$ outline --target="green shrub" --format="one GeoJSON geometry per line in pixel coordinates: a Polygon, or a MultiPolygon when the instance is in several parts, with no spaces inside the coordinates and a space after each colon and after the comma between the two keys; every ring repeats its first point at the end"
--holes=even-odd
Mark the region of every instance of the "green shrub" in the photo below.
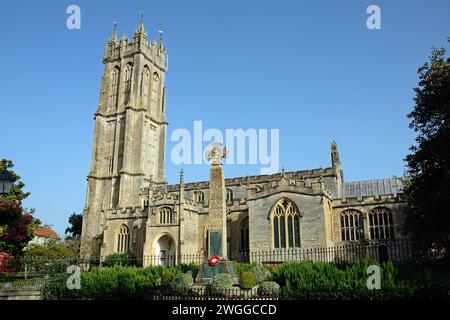
{"type": "Polygon", "coordinates": [[[174,272],[170,270],[165,270],[162,272],[161,279],[161,286],[164,287],[169,287],[171,282],[174,277],[174,272]]]}
{"type": "Polygon", "coordinates": [[[176,294],[184,295],[190,292],[194,283],[194,281],[190,271],[189,272],[176,274],[173,278],[170,284],[171,291],[176,294]]]}
{"type": "Polygon", "coordinates": [[[232,278],[229,274],[223,273],[222,273],[215,275],[210,284],[210,286],[211,294],[215,295],[224,296],[229,292],[233,285],[232,278]]]}
{"type": "Polygon", "coordinates": [[[103,261],[103,265],[104,267],[125,266],[131,266],[135,265],[135,259],[132,253],[128,252],[126,253],[118,253],[112,254],[106,257],[104,263],[103,261]]]}
{"type": "Polygon", "coordinates": [[[250,272],[253,267],[257,266],[257,264],[255,262],[251,263],[243,263],[233,262],[233,267],[234,269],[238,275],[243,272],[250,272]]]}
{"type": "Polygon", "coordinates": [[[239,284],[240,288],[245,289],[250,289],[256,286],[257,282],[255,275],[251,272],[245,271],[247,272],[241,272],[239,275],[239,284]]]}
{"type": "Polygon", "coordinates": [[[42,289],[42,294],[44,299],[141,299],[150,289],[155,287],[159,278],[161,278],[163,268],[159,267],[138,268],[132,267],[115,266],[111,268],[96,268],[88,272],[81,272],[81,290],[74,289],[72,290],[67,289],[66,281],[69,276],[67,273],[57,274],[51,277],[44,285],[42,289]]]}
{"type": "Polygon", "coordinates": [[[50,241],[42,245],[34,244],[25,250],[21,260],[22,265],[27,266],[27,272],[43,275],[50,274],[61,273],[66,272],[67,267],[72,264],[76,263],[76,253],[65,245],[56,241],[50,241]]]}
{"type": "Polygon", "coordinates": [[[172,270],[174,274],[190,272],[193,278],[195,279],[197,275],[199,270],[199,266],[197,264],[193,263],[188,263],[190,264],[181,264],[170,268],[170,270],[172,270]]]}
{"type": "Polygon", "coordinates": [[[276,282],[272,281],[266,281],[261,284],[259,288],[259,293],[263,296],[278,296],[280,292],[280,287],[276,282]]]}
{"type": "Polygon", "coordinates": [[[262,266],[258,265],[251,267],[251,271],[255,276],[258,284],[261,284],[266,281],[270,280],[271,276],[271,274],[269,270],[262,266]]]}

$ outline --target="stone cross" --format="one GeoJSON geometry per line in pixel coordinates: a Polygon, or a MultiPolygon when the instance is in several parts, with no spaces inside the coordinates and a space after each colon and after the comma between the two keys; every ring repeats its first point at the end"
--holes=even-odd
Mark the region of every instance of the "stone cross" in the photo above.
{"type": "Polygon", "coordinates": [[[206,156],[208,161],[211,161],[212,166],[213,165],[221,165],[222,163],[222,159],[228,157],[228,151],[227,149],[222,147],[222,143],[215,141],[212,145],[212,149],[206,152],[206,156]]]}

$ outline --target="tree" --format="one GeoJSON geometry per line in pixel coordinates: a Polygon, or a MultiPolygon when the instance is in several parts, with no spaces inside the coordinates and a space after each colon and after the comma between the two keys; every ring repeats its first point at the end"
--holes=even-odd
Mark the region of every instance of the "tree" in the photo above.
{"type": "Polygon", "coordinates": [[[450,58],[445,56],[445,49],[433,49],[428,62],[418,69],[419,83],[415,89],[416,95],[414,99],[415,105],[413,111],[407,115],[411,119],[410,128],[417,132],[416,144],[409,149],[413,152],[405,157],[409,171],[409,182],[405,189],[408,200],[408,214],[405,226],[421,249],[428,253],[440,253],[449,256],[450,244],[449,238],[450,234],[450,103],[450,58]]]}
{"type": "Polygon", "coordinates": [[[13,187],[11,191],[8,195],[4,196],[3,195],[1,200],[6,201],[12,201],[16,200],[21,201],[28,197],[30,194],[30,192],[25,192],[22,190],[25,186],[25,185],[22,181],[18,181],[22,178],[21,177],[11,170],[14,166],[13,162],[10,160],[5,159],[1,159],[0,164],[0,172],[7,169],[16,180],[16,182],[13,187]]]}
{"type": "Polygon", "coordinates": [[[54,240],[50,240],[42,244],[34,244],[29,246],[24,252],[21,262],[26,265],[31,272],[42,274],[48,274],[62,272],[66,272],[67,265],[73,264],[76,260],[76,252],[64,244],[54,240]]]}
{"type": "Polygon", "coordinates": [[[22,200],[29,196],[30,193],[22,190],[25,185],[23,182],[19,181],[20,177],[10,169],[14,167],[13,161],[2,159],[0,162],[0,171],[7,170],[16,178],[16,182],[8,195],[2,195],[0,198],[0,252],[4,252],[18,256],[22,254],[23,249],[34,236],[33,230],[35,225],[40,223],[40,221],[33,218],[34,209],[23,209],[21,202],[22,200]]]}
{"type": "Polygon", "coordinates": [[[65,230],[66,238],[69,239],[79,238],[81,237],[82,227],[83,216],[82,214],[78,214],[74,212],[69,218],[69,222],[70,226],[65,230]]]}

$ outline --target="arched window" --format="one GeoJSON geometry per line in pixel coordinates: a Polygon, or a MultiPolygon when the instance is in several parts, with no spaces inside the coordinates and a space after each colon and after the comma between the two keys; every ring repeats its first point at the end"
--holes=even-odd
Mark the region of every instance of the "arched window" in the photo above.
{"type": "Polygon", "coordinates": [[[159,77],[158,73],[154,72],[153,74],[151,88],[151,97],[152,103],[156,108],[157,104],[159,87],[159,77]]]}
{"type": "Polygon", "coordinates": [[[125,84],[124,99],[125,103],[128,103],[130,101],[131,89],[132,70],[133,68],[132,64],[127,64],[125,71],[125,84]]]}
{"type": "Polygon", "coordinates": [[[364,238],[364,231],[362,215],[360,211],[352,209],[347,209],[342,212],[340,216],[341,232],[341,237],[342,241],[356,241],[364,238]]]}
{"type": "Polygon", "coordinates": [[[204,193],[201,191],[195,191],[194,194],[194,200],[198,203],[203,203],[204,201],[204,193]]]}
{"type": "Polygon", "coordinates": [[[392,239],[394,238],[394,227],[392,211],[390,209],[383,207],[378,207],[371,210],[368,215],[369,220],[370,238],[375,240],[392,239]]]}
{"type": "Polygon", "coordinates": [[[249,252],[249,221],[247,216],[246,218],[244,218],[240,224],[240,251],[241,253],[245,253],[249,252]]]}
{"type": "Polygon", "coordinates": [[[290,199],[283,198],[276,203],[271,214],[273,233],[273,238],[274,248],[297,248],[301,246],[300,235],[300,212],[296,205],[290,199]]]}
{"type": "Polygon", "coordinates": [[[142,102],[144,107],[148,107],[149,83],[150,85],[150,71],[148,67],[146,66],[145,65],[142,74],[141,94],[142,102]]]}
{"type": "Polygon", "coordinates": [[[233,190],[229,188],[227,188],[226,198],[226,202],[229,204],[232,204],[233,202],[233,190]]]}
{"type": "Polygon", "coordinates": [[[117,251],[119,253],[125,253],[129,251],[130,234],[129,229],[126,225],[122,224],[123,225],[120,225],[118,234],[117,251]]]}
{"type": "Polygon", "coordinates": [[[164,208],[159,209],[159,223],[162,224],[172,224],[173,222],[173,216],[172,211],[171,209],[167,207],[162,207],[164,208]]]}
{"type": "Polygon", "coordinates": [[[111,82],[109,96],[109,107],[112,108],[116,107],[117,105],[118,94],[119,86],[120,69],[117,67],[115,67],[112,72],[111,77],[111,82]]]}

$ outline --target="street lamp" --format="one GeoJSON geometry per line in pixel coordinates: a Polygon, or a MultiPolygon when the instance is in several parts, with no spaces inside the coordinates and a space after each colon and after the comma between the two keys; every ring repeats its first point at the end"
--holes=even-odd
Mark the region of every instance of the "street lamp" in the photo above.
{"type": "Polygon", "coordinates": [[[1,194],[5,195],[10,193],[11,190],[16,179],[13,177],[9,171],[5,169],[4,171],[0,173],[0,194],[1,194]]]}

